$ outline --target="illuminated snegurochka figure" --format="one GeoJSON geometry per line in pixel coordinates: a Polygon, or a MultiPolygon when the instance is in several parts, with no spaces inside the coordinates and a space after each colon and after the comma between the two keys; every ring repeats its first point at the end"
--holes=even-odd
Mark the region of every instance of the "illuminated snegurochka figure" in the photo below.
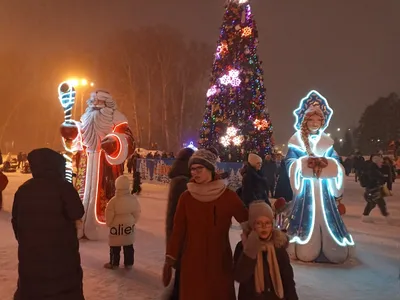
{"type": "MultiPolygon", "coordinates": [[[[82,220],[82,225],[78,232],[79,238],[85,237],[90,240],[97,240],[99,227],[101,224],[105,224],[105,209],[108,202],[115,194],[115,181],[119,176],[123,174],[123,164],[129,155],[133,154],[134,148],[134,140],[126,118],[122,113],[117,110],[116,102],[108,92],[99,90],[92,93],[90,98],[87,102],[88,106],[81,118],[81,122],[75,122],[78,132],[78,136],[73,142],[72,149],[76,152],[75,159],[77,170],[75,186],[83,202],[85,210],[85,214],[82,220]]],[[[65,139],[69,136],[63,136],[65,139]]]]}
{"type": "Polygon", "coordinates": [[[340,163],[339,158],[333,147],[334,141],[324,132],[328,125],[333,113],[326,99],[316,91],[311,91],[306,97],[301,100],[300,105],[294,112],[296,119],[295,126],[296,132],[290,139],[288,143],[287,166],[292,189],[294,193],[292,210],[288,216],[288,223],[287,232],[290,237],[290,245],[288,250],[291,257],[306,262],[320,262],[343,263],[349,257],[350,249],[354,244],[352,237],[349,233],[338,211],[335,198],[343,195],[343,176],[344,170],[340,163]]]}

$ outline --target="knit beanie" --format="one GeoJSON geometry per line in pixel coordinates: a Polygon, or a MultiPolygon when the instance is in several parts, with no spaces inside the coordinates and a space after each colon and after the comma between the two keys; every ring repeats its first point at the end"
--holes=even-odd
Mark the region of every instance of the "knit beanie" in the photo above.
{"type": "Polygon", "coordinates": [[[249,220],[248,222],[250,227],[253,228],[255,220],[259,217],[264,216],[268,218],[273,222],[274,222],[274,214],[271,207],[264,201],[260,200],[261,201],[253,201],[249,206],[249,220]]]}
{"type": "Polygon", "coordinates": [[[251,166],[254,167],[258,164],[256,163],[262,163],[262,158],[256,154],[252,153],[250,153],[248,157],[248,161],[251,166]]]}
{"type": "Polygon", "coordinates": [[[216,164],[217,162],[217,156],[213,153],[210,151],[206,149],[199,149],[190,157],[189,162],[189,168],[194,164],[199,164],[203,166],[209,170],[213,172],[215,172],[217,168],[216,164]]]}

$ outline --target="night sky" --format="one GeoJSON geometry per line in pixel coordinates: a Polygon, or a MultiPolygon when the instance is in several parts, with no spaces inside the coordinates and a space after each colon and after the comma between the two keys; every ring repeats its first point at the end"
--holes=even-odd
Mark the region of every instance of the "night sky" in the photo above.
{"type": "MultiPolygon", "coordinates": [[[[338,127],[344,128],[357,125],[360,115],[366,107],[381,96],[387,96],[391,91],[400,94],[400,0],[252,0],[251,5],[258,25],[260,45],[258,54],[263,63],[268,99],[267,103],[275,129],[277,142],[284,144],[293,132],[293,111],[302,97],[311,89],[316,89],[326,97],[335,111],[329,132],[338,127]]],[[[160,24],[167,24],[180,29],[189,39],[203,41],[215,45],[224,12],[224,0],[153,0],[147,1],[123,0],[0,0],[0,35],[2,39],[0,47],[4,49],[23,47],[30,49],[32,54],[56,50],[61,47],[71,47],[77,50],[101,46],[107,35],[118,29],[160,24]],[[63,42],[67,37],[74,42],[67,44],[63,42]]]]}

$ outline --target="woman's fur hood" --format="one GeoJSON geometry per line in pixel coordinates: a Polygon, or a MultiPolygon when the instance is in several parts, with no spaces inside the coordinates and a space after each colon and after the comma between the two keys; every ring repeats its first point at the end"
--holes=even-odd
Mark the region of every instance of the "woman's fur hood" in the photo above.
{"type": "MultiPolygon", "coordinates": [[[[283,232],[277,229],[273,229],[272,236],[275,248],[287,248],[289,244],[289,239],[286,233],[283,232]]],[[[243,222],[245,223],[241,223],[241,226],[243,231],[242,236],[242,240],[247,238],[247,237],[250,233],[252,229],[250,227],[248,222],[243,222]]]]}

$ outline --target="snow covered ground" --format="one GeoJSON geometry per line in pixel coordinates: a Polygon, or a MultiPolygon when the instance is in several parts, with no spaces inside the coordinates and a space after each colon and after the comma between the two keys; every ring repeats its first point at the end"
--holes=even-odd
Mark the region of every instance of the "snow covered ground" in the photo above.
{"type": "MultiPolygon", "coordinates": [[[[344,201],[347,208],[347,213],[344,219],[357,244],[355,257],[344,265],[329,265],[293,263],[299,296],[305,300],[337,300],[342,299],[361,300],[395,300],[400,298],[400,183],[394,186],[394,196],[387,199],[389,211],[396,222],[395,226],[387,225],[377,209],[372,212],[376,224],[364,224],[359,221],[365,203],[362,197],[362,190],[359,185],[353,182],[354,178],[347,178],[344,201]]],[[[91,300],[159,299],[163,289],[161,284],[160,275],[164,257],[164,222],[166,206],[167,188],[159,185],[144,184],[140,200],[142,207],[142,216],[136,230],[136,243],[135,268],[129,272],[123,269],[114,271],[103,269],[103,265],[108,259],[107,234],[105,230],[101,241],[81,241],[82,264],[84,271],[84,287],[86,299],[91,300]]],[[[14,239],[10,222],[10,214],[0,211],[0,300],[11,300],[17,282],[17,244],[14,239]]],[[[19,185],[31,176],[17,173],[9,175],[10,184],[3,193],[5,211],[11,211],[13,195],[19,185]]],[[[240,232],[237,226],[233,226],[230,234],[233,247],[239,239],[240,232]]]]}

